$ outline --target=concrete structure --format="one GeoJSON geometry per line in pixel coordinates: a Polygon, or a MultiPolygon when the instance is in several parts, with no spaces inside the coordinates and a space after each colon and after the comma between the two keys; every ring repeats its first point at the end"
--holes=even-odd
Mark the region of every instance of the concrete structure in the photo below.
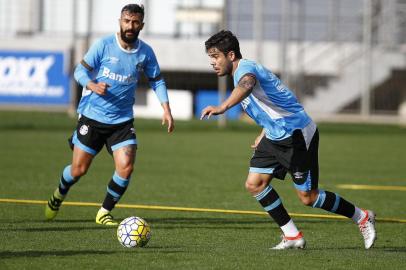
{"type": "MultiPolygon", "coordinates": [[[[337,113],[348,104],[360,98],[365,91],[366,71],[370,72],[369,91],[382,82],[390,75],[393,68],[405,68],[405,58],[406,28],[406,4],[399,0],[372,1],[366,0],[305,0],[301,1],[285,0],[257,0],[253,1],[235,0],[143,0],[137,2],[145,5],[146,10],[145,27],[140,37],[152,45],[159,59],[162,70],[174,73],[179,72],[188,72],[194,76],[200,73],[211,73],[211,68],[204,50],[204,42],[210,34],[223,27],[231,29],[240,38],[243,57],[258,60],[274,72],[282,75],[283,79],[297,91],[308,111],[316,113],[337,113]],[[301,83],[297,78],[304,78],[308,76],[326,77],[327,83],[322,86],[315,86],[310,95],[301,95],[301,83]],[[370,18],[370,64],[366,65],[365,36],[366,18],[370,18]],[[369,17],[365,17],[365,3],[372,3],[369,17]]],[[[56,48],[72,52],[72,64],[78,63],[90,42],[100,36],[117,30],[119,13],[122,6],[129,2],[125,0],[18,0],[0,0],[0,49],[49,49],[56,48]]]]}

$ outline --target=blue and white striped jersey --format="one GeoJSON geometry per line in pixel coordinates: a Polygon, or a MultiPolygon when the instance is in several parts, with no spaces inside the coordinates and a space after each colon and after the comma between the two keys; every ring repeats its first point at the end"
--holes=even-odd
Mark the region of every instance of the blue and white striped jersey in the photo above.
{"type": "MultiPolygon", "coordinates": [[[[148,78],[156,78],[160,73],[160,69],[153,51],[151,47],[138,38],[136,47],[132,50],[126,50],[120,46],[118,38],[116,34],[101,39],[94,43],[84,57],[84,61],[94,70],[90,73],[81,63],[76,67],[75,74],[75,78],[84,88],[91,79],[96,82],[104,82],[111,86],[107,88],[106,95],[99,95],[89,90],[84,89],[78,108],[77,112],[87,117],[105,124],[116,124],[124,122],[134,118],[133,105],[135,101],[135,93],[140,77],[140,72],[144,72],[148,78]]],[[[164,86],[164,91],[166,94],[166,87],[162,78],[159,82],[154,82],[155,87],[157,83],[164,86]]]]}
{"type": "Polygon", "coordinates": [[[295,129],[302,129],[305,137],[307,132],[310,132],[309,136],[312,137],[316,127],[312,120],[307,114],[290,89],[287,88],[276,75],[259,64],[249,60],[241,59],[233,75],[234,85],[237,86],[241,78],[247,74],[251,74],[256,77],[257,82],[251,94],[241,102],[241,104],[246,113],[259,125],[264,128],[266,137],[271,140],[279,141],[291,136],[295,129]],[[310,130],[303,130],[309,126],[310,130]]]}

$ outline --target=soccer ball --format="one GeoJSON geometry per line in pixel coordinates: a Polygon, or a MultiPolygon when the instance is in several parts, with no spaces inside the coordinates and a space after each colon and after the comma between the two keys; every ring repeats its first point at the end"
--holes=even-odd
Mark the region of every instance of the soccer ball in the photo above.
{"type": "Polygon", "coordinates": [[[151,236],[151,231],[150,227],[147,222],[143,219],[135,216],[131,216],[123,220],[119,225],[117,231],[117,237],[119,242],[125,247],[130,248],[141,247],[145,246],[148,242],[151,236]]]}

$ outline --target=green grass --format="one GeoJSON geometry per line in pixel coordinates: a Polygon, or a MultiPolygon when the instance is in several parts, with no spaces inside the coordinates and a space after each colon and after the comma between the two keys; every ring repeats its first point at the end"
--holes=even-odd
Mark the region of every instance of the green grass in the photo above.
{"type": "MultiPolygon", "coordinates": [[[[295,267],[303,269],[403,269],[406,264],[406,223],[377,222],[378,238],[374,249],[365,251],[358,228],[349,221],[308,218],[294,218],[295,222],[304,233],[308,242],[308,250],[275,252],[268,249],[279,241],[279,228],[266,216],[118,208],[113,212],[120,219],[133,215],[144,217],[151,225],[153,236],[146,248],[132,250],[121,247],[115,237],[115,229],[98,226],[93,222],[98,207],[63,206],[55,222],[43,222],[44,205],[0,203],[0,269],[234,269],[261,269],[295,267]]],[[[218,130],[215,122],[203,121],[177,122],[176,131],[169,136],[158,120],[137,120],[136,124],[139,147],[134,175],[130,187],[120,203],[134,204],[261,211],[261,206],[243,189],[251,152],[249,146],[259,131],[257,127],[233,121],[226,130],[218,130]]],[[[405,207],[406,199],[404,191],[338,190],[337,184],[353,184],[406,186],[405,166],[406,128],[386,125],[320,124],[320,186],[338,193],[361,207],[373,209],[380,218],[406,219],[405,207]]],[[[72,157],[66,141],[77,122],[63,114],[32,112],[0,112],[0,186],[0,199],[47,200],[57,184],[60,173],[72,157]]],[[[104,197],[106,186],[114,170],[111,158],[104,149],[95,160],[87,175],[71,190],[67,201],[100,203],[104,197]]],[[[290,180],[276,181],[272,182],[290,213],[326,214],[326,212],[302,206],[296,196],[290,180]]]]}

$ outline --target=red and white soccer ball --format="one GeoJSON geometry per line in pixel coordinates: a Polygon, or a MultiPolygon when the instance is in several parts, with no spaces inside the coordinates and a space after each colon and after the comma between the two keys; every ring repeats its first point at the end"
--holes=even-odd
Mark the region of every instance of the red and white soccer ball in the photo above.
{"type": "Polygon", "coordinates": [[[151,236],[151,229],[147,222],[143,218],[132,216],[123,220],[119,225],[117,229],[117,238],[121,245],[128,248],[142,247],[146,245],[149,241],[151,236]]]}

